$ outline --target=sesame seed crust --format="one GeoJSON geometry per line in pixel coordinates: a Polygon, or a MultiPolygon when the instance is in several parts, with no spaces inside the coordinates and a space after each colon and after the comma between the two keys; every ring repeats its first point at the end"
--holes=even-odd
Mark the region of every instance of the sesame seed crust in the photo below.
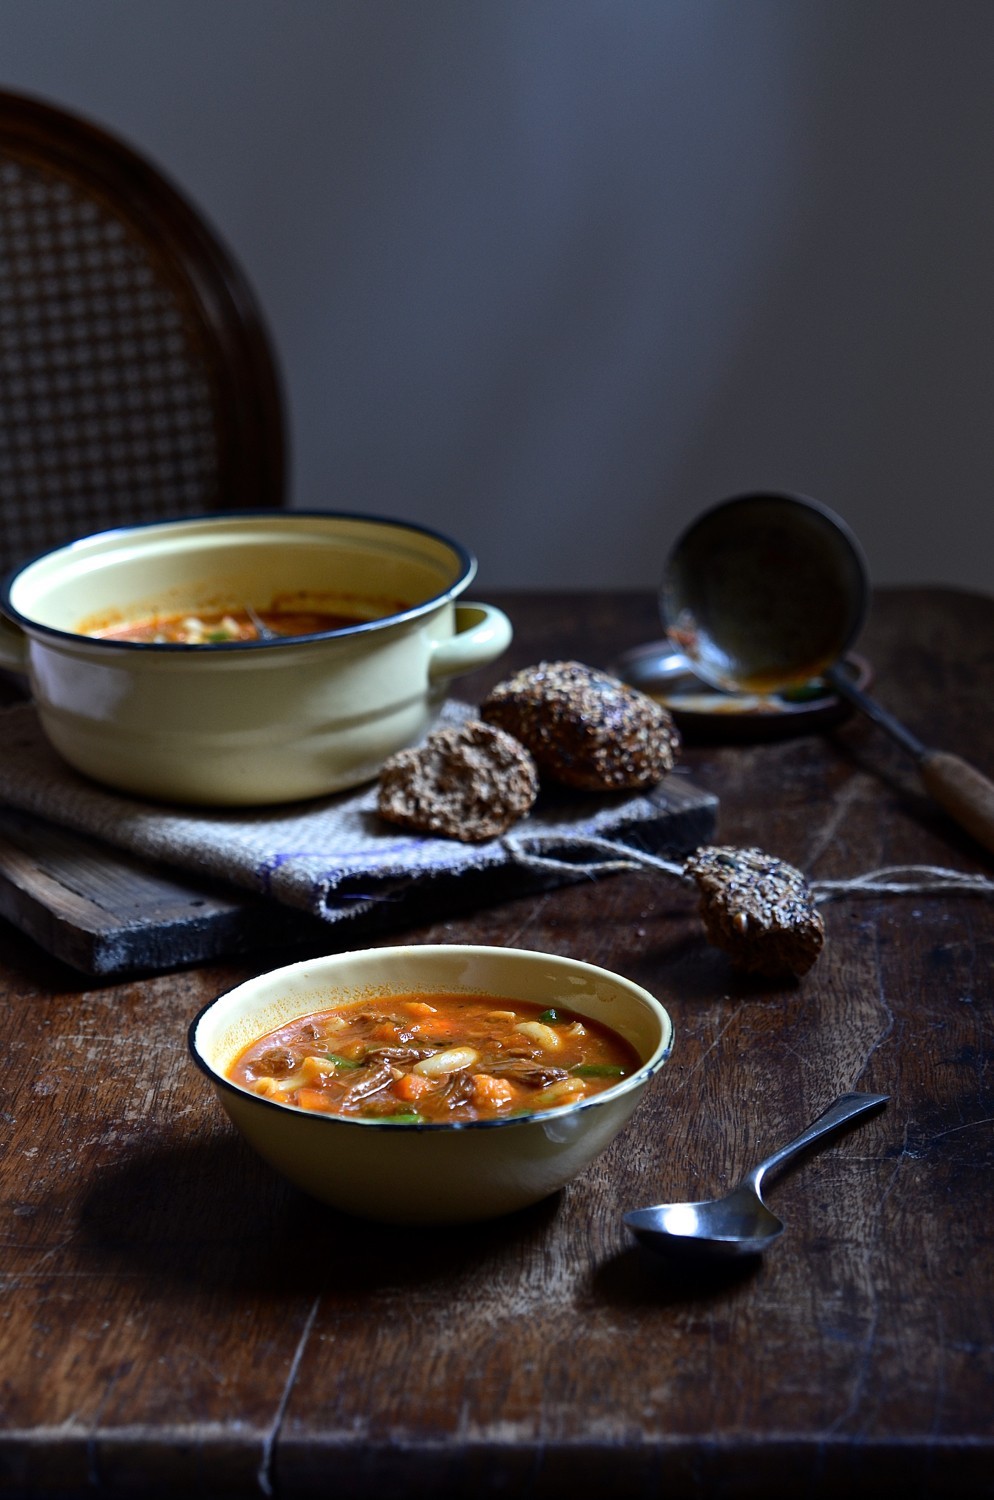
{"type": "Polygon", "coordinates": [[[680,749],[679,735],[669,713],[651,698],[607,674],[574,661],[540,662],[497,685],[481,703],[480,718],[509,732],[529,750],[542,776],[574,788],[592,791],[622,791],[654,784],[673,768],[680,749]]]}
{"type": "Polygon", "coordinates": [[[813,966],[824,944],[824,925],[803,875],[796,868],[756,848],[704,846],[685,861],[684,874],[695,879],[701,893],[700,912],[710,943],[727,953],[737,968],[769,977],[800,976],[813,966]]]}

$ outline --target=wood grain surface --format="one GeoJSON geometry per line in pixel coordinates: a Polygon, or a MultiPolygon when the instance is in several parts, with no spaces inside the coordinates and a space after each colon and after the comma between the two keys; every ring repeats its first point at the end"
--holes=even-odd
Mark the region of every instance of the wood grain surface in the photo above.
{"type": "Polygon", "coordinates": [[[280,942],[313,942],[323,927],[317,919],[208,878],[158,867],[111,846],[13,808],[0,807],[0,914],[56,957],[88,975],[107,976],[154,972],[218,957],[250,953],[280,942]]]}
{"type": "MultiPolygon", "coordinates": [[[[675,1020],[675,1051],[621,1137],[580,1179],[540,1206],[485,1226],[424,1232],[376,1227],[311,1203],[277,1178],[238,1141],[186,1053],[186,1026],[207,999],[261,966],[258,955],[127,982],[87,982],[5,924],[0,979],[4,1066],[0,1366],[0,1495],[555,1496],[976,1496],[994,1496],[993,898],[981,894],[845,895],[823,906],[829,940],[814,969],[796,984],[740,979],[704,938],[693,891],[667,875],[640,871],[513,899],[410,929],[410,940],[499,942],[573,955],[619,970],[660,995],[675,1020]],[[769,1183],[769,1197],[789,1229],[762,1261],[707,1274],[655,1259],[636,1246],[620,1221],[625,1209],[661,1199],[713,1194],[850,1088],[890,1094],[888,1108],[769,1183]]],[[[682,762],[698,784],[720,795],[719,840],[764,847],[819,879],[845,879],[884,865],[911,862],[994,876],[991,859],[924,797],[914,770],[877,728],[855,716],[829,731],[765,744],[687,745],[682,762]]],[[[859,647],[874,665],[874,693],[924,739],[994,774],[994,600],[942,590],[881,592],[859,647]]],[[[510,654],[467,692],[544,656],[603,663],[659,631],[650,595],[501,595],[518,631],[510,654]]]]}

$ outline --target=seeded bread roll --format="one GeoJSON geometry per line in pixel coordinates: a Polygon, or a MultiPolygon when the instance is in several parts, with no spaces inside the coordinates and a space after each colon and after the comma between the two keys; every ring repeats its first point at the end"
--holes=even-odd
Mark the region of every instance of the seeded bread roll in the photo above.
{"type": "Polygon", "coordinates": [[[473,719],[460,725],[442,728],[430,734],[420,747],[402,750],[387,760],[381,771],[378,793],[378,812],[383,819],[410,829],[476,843],[502,834],[532,807],[538,792],[538,775],[532,758],[520,743],[500,729],[473,719]]]}
{"type": "Polygon", "coordinates": [[[824,941],[824,925],[803,875],[794,867],[755,848],[709,847],[699,848],[684,864],[684,873],[694,878],[701,892],[700,911],[710,943],[727,953],[736,967],[769,977],[799,976],[808,971],[820,954],[824,941]]]}
{"type": "Polygon", "coordinates": [[[607,674],[574,661],[543,662],[522,671],[495,687],[481,705],[481,718],[511,734],[530,751],[542,776],[574,788],[592,791],[621,791],[656,784],[675,764],[681,741],[669,712],[652,699],[607,674]]]}

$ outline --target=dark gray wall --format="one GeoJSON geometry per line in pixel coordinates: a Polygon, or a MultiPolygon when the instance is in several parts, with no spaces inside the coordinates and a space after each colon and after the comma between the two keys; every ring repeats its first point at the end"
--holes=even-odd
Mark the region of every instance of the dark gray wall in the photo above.
{"type": "Polygon", "coordinates": [[[480,585],[654,585],[671,538],[695,513],[729,493],[764,486],[808,492],[841,511],[862,539],[877,581],[944,581],[989,591],[994,538],[994,6],[987,0],[0,0],[0,79],[93,116],[151,155],[213,219],[255,284],[282,358],[292,422],[294,502],[418,518],[457,535],[480,555],[480,585]]]}

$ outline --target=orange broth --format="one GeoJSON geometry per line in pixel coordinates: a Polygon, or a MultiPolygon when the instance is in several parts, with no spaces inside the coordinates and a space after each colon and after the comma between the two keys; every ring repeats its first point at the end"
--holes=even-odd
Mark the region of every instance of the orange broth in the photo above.
{"type": "MultiPolygon", "coordinates": [[[[243,608],[215,612],[184,612],[168,615],[159,615],[85,632],[103,639],[154,644],[215,644],[224,642],[257,640],[261,637],[257,625],[243,608]]],[[[365,622],[369,617],[352,614],[310,610],[291,611],[262,609],[253,613],[277,636],[295,637],[322,633],[365,622]]]]}
{"type": "Polygon", "coordinates": [[[558,1006],[546,1007],[514,999],[431,993],[384,997],[314,1012],[266,1034],[247,1046],[230,1067],[226,1077],[262,1096],[310,1111],[400,1123],[441,1123],[486,1120],[549,1109],[587,1098],[619,1082],[641,1066],[637,1051],[611,1028],[558,1006]]]}

